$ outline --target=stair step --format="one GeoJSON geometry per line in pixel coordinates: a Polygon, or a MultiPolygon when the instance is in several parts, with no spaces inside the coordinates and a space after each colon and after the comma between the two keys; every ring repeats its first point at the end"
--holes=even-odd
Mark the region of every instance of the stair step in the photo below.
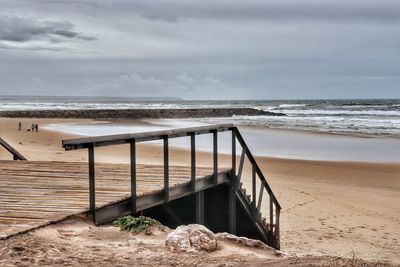
{"type": "Polygon", "coordinates": [[[269,222],[268,224],[266,218],[262,217],[261,219],[261,223],[266,229],[270,230],[270,227],[269,222]]]}

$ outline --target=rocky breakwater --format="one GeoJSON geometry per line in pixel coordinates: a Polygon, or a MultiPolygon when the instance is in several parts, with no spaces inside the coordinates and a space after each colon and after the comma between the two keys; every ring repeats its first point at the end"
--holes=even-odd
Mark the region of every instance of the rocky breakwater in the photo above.
{"type": "Polygon", "coordinates": [[[214,117],[250,116],[285,116],[285,114],[271,112],[250,108],[203,108],[199,109],[99,109],[65,110],[32,110],[10,111],[0,111],[0,117],[17,118],[69,118],[92,119],[116,119],[114,120],[153,118],[191,118],[214,117]]]}

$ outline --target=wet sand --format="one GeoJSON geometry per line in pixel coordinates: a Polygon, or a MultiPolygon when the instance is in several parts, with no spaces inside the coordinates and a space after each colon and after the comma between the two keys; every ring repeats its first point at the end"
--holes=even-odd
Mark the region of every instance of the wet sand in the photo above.
{"type": "MultiPolygon", "coordinates": [[[[353,252],[356,257],[370,261],[388,262],[400,265],[400,163],[371,163],[328,161],[314,161],[257,157],[257,161],[267,177],[283,208],[281,213],[282,227],[282,250],[291,254],[299,256],[309,255],[318,256],[322,255],[327,256],[353,257],[353,252]]],[[[39,129],[39,134],[17,130],[18,121],[28,124],[36,121],[40,125],[48,123],[82,122],[82,120],[59,120],[5,119],[1,118],[0,123],[0,135],[30,160],[87,161],[87,151],[63,151],[60,140],[74,137],[74,135],[39,129]]],[[[96,149],[96,162],[128,162],[128,146],[116,146],[96,149]]],[[[162,149],[154,145],[140,145],[138,149],[138,161],[144,163],[162,164],[162,149]]],[[[189,152],[183,149],[171,149],[171,157],[170,164],[183,165],[189,164],[189,152]]],[[[212,157],[206,152],[198,152],[199,165],[212,166],[212,157]]],[[[230,166],[230,155],[220,156],[221,166],[230,166]]],[[[4,159],[12,157],[0,147],[0,158],[4,159]]],[[[245,174],[251,171],[246,167],[245,174]]]]}
{"type": "MultiPolygon", "coordinates": [[[[354,136],[339,134],[332,134],[290,130],[276,129],[271,129],[259,126],[240,126],[239,128],[253,154],[257,156],[290,159],[302,159],[322,161],[347,161],[374,162],[393,162],[400,163],[400,138],[387,137],[383,136],[354,136]]],[[[74,134],[89,136],[93,136],[106,135],[165,130],[175,128],[197,127],[210,124],[193,118],[191,119],[149,119],[138,122],[132,123],[132,121],[106,122],[100,122],[93,124],[81,124],[77,123],[63,124],[56,124],[45,126],[49,129],[74,134]]],[[[196,137],[196,149],[203,151],[212,152],[212,135],[201,135],[196,137]]],[[[229,132],[218,133],[219,152],[229,154],[231,147],[231,138],[229,132]]],[[[171,145],[183,148],[188,148],[188,140],[184,138],[170,139],[171,145]]]]}

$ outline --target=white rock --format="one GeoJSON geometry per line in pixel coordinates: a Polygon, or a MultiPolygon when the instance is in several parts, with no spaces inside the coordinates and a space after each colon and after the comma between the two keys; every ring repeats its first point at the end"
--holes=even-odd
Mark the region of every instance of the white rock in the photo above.
{"type": "Polygon", "coordinates": [[[178,251],[187,252],[191,252],[196,251],[191,247],[190,243],[189,234],[187,230],[186,226],[183,225],[178,227],[173,231],[167,235],[166,244],[169,249],[174,252],[178,251]]]}
{"type": "Polygon", "coordinates": [[[225,232],[223,233],[219,233],[215,234],[215,238],[219,240],[226,240],[234,242],[248,247],[252,247],[268,249],[273,249],[259,240],[251,239],[244,237],[240,237],[225,232]]]}
{"type": "Polygon", "coordinates": [[[183,225],[178,227],[167,236],[166,243],[167,247],[172,251],[177,252],[193,252],[202,250],[209,251],[215,251],[218,247],[218,243],[213,233],[203,225],[193,224],[185,226],[183,225]]]}

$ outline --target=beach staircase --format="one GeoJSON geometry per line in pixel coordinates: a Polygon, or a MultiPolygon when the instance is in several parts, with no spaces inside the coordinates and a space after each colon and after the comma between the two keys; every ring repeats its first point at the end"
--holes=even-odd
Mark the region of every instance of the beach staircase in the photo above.
{"type": "Polygon", "coordinates": [[[92,137],[64,140],[62,144],[65,150],[88,149],[89,195],[90,213],[95,224],[101,224],[127,214],[151,216],[170,227],[175,227],[182,224],[197,223],[202,224],[216,232],[227,232],[241,236],[258,239],[278,249],[280,248],[280,213],[281,207],[262,172],[242,136],[238,128],[231,124],[223,124],[161,131],[92,137]],[[130,148],[130,196],[122,200],[99,207],[96,202],[95,148],[122,144],[128,144],[130,148]],[[163,188],[144,195],[137,194],[138,184],[137,174],[138,166],[136,156],[137,152],[136,145],[143,142],[155,141],[161,139],[163,152],[163,188]],[[190,141],[190,158],[191,162],[187,181],[171,185],[170,172],[174,167],[169,164],[169,139],[187,137],[190,141]],[[212,134],[213,162],[209,175],[197,175],[198,169],[196,162],[196,136],[212,134]],[[222,132],[231,132],[231,167],[223,169],[219,167],[218,136],[222,132]],[[245,173],[245,165],[250,167],[250,179],[244,179],[245,173]],[[238,144],[241,149],[240,157],[237,156],[237,148],[238,144]]]}

